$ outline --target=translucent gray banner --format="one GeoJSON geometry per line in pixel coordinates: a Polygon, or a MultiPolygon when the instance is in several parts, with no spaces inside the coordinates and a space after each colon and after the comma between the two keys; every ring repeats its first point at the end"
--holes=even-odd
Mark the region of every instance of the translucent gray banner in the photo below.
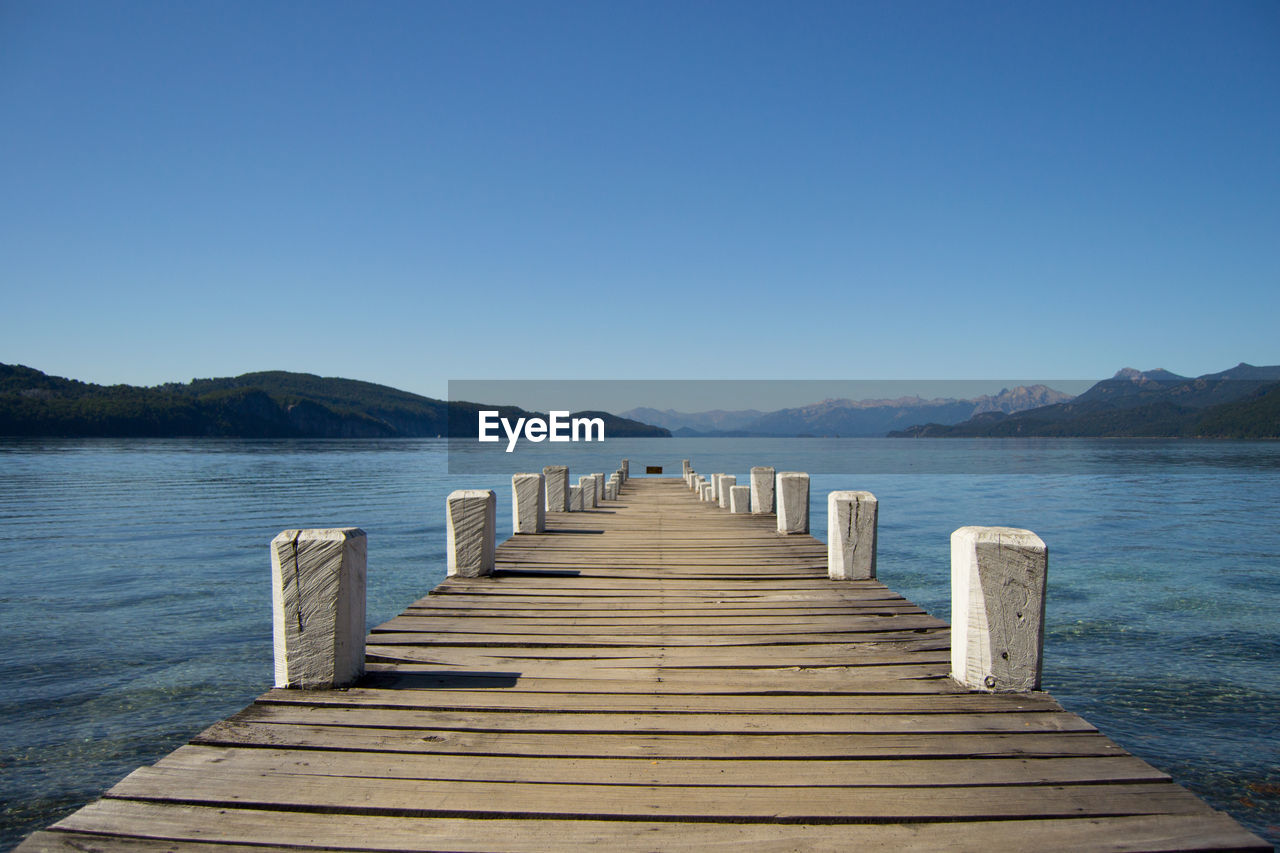
{"type": "Polygon", "coordinates": [[[652,468],[679,476],[682,458],[719,459],[717,471],[761,465],[813,473],[1096,473],[1109,464],[1105,448],[1118,439],[1154,439],[1153,452],[1176,455],[1167,440],[1214,436],[1228,414],[1275,383],[1264,380],[1167,377],[1133,373],[1105,379],[919,380],[451,380],[449,384],[449,472],[457,474],[508,474],[563,463],[580,473],[611,472],[627,457],[633,476],[652,468]]]}

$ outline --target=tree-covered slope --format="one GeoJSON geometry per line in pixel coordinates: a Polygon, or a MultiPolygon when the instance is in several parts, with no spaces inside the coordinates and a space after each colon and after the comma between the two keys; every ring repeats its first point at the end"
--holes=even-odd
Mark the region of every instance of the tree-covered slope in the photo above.
{"type": "MultiPolygon", "coordinates": [[[[48,375],[26,366],[0,364],[0,435],[146,437],[185,436],[268,437],[324,437],[329,438],[475,436],[478,410],[489,407],[512,419],[533,414],[514,407],[436,400],[374,383],[279,371],[264,372],[151,387],[96,385],[48,375]]],[[[608,415],[606,436],[668,436],[667,430],[608,415]]]]}
{"type": "Polygon", "coordinates": [[[927,424],[894,433],[894,437],[1178,437],[1267,438],[1280,437],[1280,420],[1277,416],[1277,391],[1280,387],[1280,366],[1257,367],[1243,363],[1229,370],[1194,378],[1181,377],[1162,370],[1141,373],[1127,368],[1068,402],[1006,415],[998,412],[984,414],[955,425],[927,424]]]}

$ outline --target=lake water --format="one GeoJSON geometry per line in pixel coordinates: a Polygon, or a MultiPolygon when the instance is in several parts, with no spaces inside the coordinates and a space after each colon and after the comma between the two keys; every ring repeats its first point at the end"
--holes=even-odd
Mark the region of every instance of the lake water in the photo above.
{"type": "MultiPolygon", "coordinates": [[[[241,709],[272,683],[268,541],[283,528],[359,525],[369,535],[369,625],[392,617],[444,579],[444,497],[455,488],[494,488],[499,498],[499,540],[511,535],[509,478],[498,475],[451,475],[445,441],[0,440],[0,804],[0,848],[86,803],[140,764],[153,762],[214,721],[241,709]]],[[[685,457],[701,472],[724,471],[744,479],[752,464],[812,472],[812,533],[825,540],[825,494],[833,489],[870,489],[880,500],[878,577],[937,616],[949,619],[949,534],[966,524],[997,524],[1034,529],[1050,547],[1044,687],[1111,737],[1276,844],[1280,829],[1280,443],[1103,440],[637,439],[521,456],[514,472],[566,461],[573,474],[615,470],[621,457],[630,457],[633,475],[651,463],[676,472],[685,457]]]]}

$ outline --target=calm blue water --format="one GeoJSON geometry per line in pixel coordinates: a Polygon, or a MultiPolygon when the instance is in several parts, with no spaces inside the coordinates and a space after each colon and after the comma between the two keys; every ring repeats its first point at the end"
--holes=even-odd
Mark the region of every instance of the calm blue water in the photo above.
{"type": "MultiPolygon", "coordinates": [[[[288,527],[360,526],[369,533],[369,625],[393,616],[444,578],[443,499],[453,488],[493,487],[499,496],[499,539],[510,536],[510,480],[498,475],[451,476],[443,441],[0,440],[0,749],[0,848],[79,807],[139,765],[152,762],[268,688],[272,679],[268,541],[288,527]]],[[[813,533],[825,539],[825,493],[836,488],[870,489],[880,498],[879,578],[936,615],[949,617],[949,534],[963,524],[1000,524],[1033,529],[1051,551],[1045,659],[1045,688],[1115,739],[1275,843],[1280,837],[1280,617],[1280,443],[1150,441],[649,439],[578,445],[542,460],[521,454],[520,471],[563,460],[574,474],[613,470],[625,455],[635,472],[652,463],[677,472],[684,456],[700,471],[745,474],[752,464],[816,472],[812,481],[813,533]]]]}

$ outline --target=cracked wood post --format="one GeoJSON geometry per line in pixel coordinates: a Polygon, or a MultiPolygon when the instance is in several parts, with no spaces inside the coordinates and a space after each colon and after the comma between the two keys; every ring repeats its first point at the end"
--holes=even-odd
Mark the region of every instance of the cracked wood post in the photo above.
{"type": "Polygon", "coordinates": [[[597,506],[595,484],[593,475],[580,475],[578,486],[581,494],[581,510],[587,510],[593,509],[597,506]]]}
{"type": "Polygon", "coordinates": [[[751,504],[753,513],[766,514],[775,512],[775,480],[776,472],[773,467],[757,466],[750,469],[751,504]]]}
{"type": "Polygon", "coordinates": [[[711,478],[712,490],[712,501],[718,504],[720,499],[720,492],[723,479],[726,475],[723,473],[714,473],[711,478]]]}
{"type": "Polygon", "coordinates": [[[776,476],[775,494],[777,509],[777,532],[785,534],[803,534],[809,532],[809,474],[801,472],[779,472],[776,476]]]}
{"type": "Polygon", "coordinates": [[[750,500],[751,490],[749,486],[745,485],[734,485],[729,488],[730,496],[729,508],[731,513],[748,513],[750,510],[750,500]]]}
{"type": "Polygon", "coordinates": [[[364,674],[367,540],[365,532],[357,528],[286,529],[271,541],[274,671],[276,688],[324,689],[349,685],[364,674]]]}
{"type": "Polygon", "coordinates": [[[492,490],[455,490],[447,497],[447,576],[478,577],[491,575],[495,564],[496,497],[492,490]]]}
{"type": "Polygon", "coordinates": [[[546,512],[569,512],[569,470],[567,466],[559,465],[543,467],[543,473],[545,485],[546,512]]]}
{"type": "Polygon", "coordinates": [[[736,484],[736,476],[726,474],[721,477],[719,489],[719,496],[718,503],[721,508],[729,509],[730,491],[736,484]]]}
{"type": "Polygon", "coordinates": [[[581,511],[584,509],[583,504],[582,489],[580,485],[569,486],[569,511],[581,511]]]}
{"type": "Polygon", "coordinates": [[[832,491],[828,497],[828,573],[831,580],[863,580],[876,578],[876,561],[878,514],[878,501],[872,493],[865,491],[832,491]]]}
{"type": "Polygon", "coordinates": [[[537,534],[545,532],[545,510],[543,502],[544,488],[544,475],[540,473],[517,473],[512,476],[512,504],[513,533],[537,534]]]}
{"type": "Polygon", "coordinates": [[[1043,541],[1031,531],[1017,528],[966,526],[955,531],[951,537],[952,600],[951,657],[953,678],[971,688],[994,692],[1024,692],[1040,689],[1048,551],[1043,541]]]}

